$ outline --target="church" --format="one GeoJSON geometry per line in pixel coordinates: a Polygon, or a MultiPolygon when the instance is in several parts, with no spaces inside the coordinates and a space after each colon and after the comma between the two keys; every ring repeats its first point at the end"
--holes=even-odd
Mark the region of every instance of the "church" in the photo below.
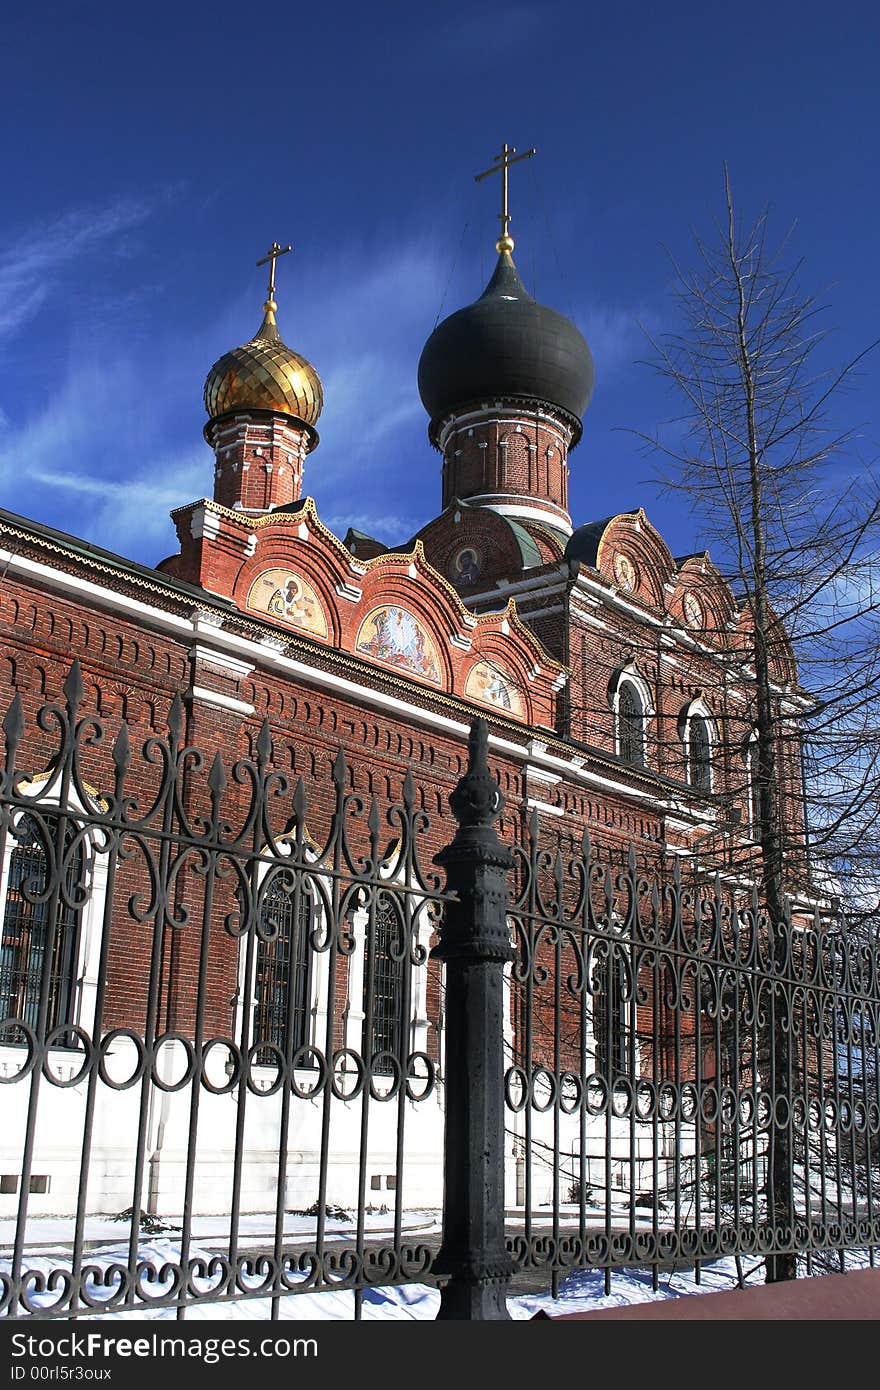
{"type": "MultiPolygon", "coordinates": [[[[747,885],[756,854],[750,618],[706,553],[674,557],[640,505],[613,517],[571,517],[568,474],[589,452],[588,410],[595,380],[591,349],[573,322],[529,295],[516,269],[507,205],[508,146],[499,157],[505,197],[495,270],[479,297],[438,324],[424,345],[416,376],[437,468],[438,512],[394,546],[353,529],[338,537],[324,525],[307,487],[325,405],[319,368],[286,343],[275,266],[287,248],[272,244],[268,293],[255,335],[211,366],[205,384],[205,495],[173,510],[179,549],[151,569],[24,517],[0,511],[3,706],[18,693],[24,726],[17,795],[52,796],[53,727],[40,708],[59,703],[74,657],[81,672],[80,709],[115,736],[124,723],[133,745],[147,747],[182,709],[182,740],[205,760],[252,758],[267,725],[275,762],[305,785],[315,839],[330,810],[331,770],[342,749],[350,791],[388,808],[411,771],[420,809],[432,817],[434,852],[452,836],[447,800],[465,766],[469,725],[477,714],[489,721],[489,758],[505,799],[500,835],[514,843],[530,817],[567,845],[589,834],[610,865],[623,865],[632,847],[640,865],[668,869],[677,858],[747,885]]],[[[202,974],[198,946],[184,940],[153,998],[150,935],[121,922],[108,945],[107,875],[98,855],[81,869],[84,892],[68,894],[53,926],[37,893],[21,890],[46,853],[37,824],[20,815],[4,823],[0,914],[3,924],[0,1021],[35,1021],[48,931],[54,953],[44,1027],[81,1029],[144,1030],[147,1017],[181,1039],[193,1033],[197,995],[206,1030],[237,1037],[245,1015],[257,1038],[276,1046],[271,1004],[281,985],[296,993],[297,1046],[313,1048],[327,1022],[326,981],[317,968],[292,987],[293,949],[264,952],[245,969],[231,937],[202,974]]],[[[57,1212],[75,1191],[76,1158],[62,1140],[79,1122],[75,1075],[51,1097],[33,1209],[57,1212]]],[[[147,1198],[153,1211],[179,1208],[182,1141],[161,1106],[149,1121],[147,1198]]],[[[428,969],[412,1002],[411,1046],[431,1058],[443,1054],[440,973],[428,969]]],[[[117,1117],[94,1132],[104,1154],[102,1210],[119,1210],[132,1200],[117,1117]]],[[[427,1203],[437,1196],[440,1105],[416,1138],[410,1192],[427,1203]]],[[[803,786],[795,743],[780,746],[780,773],[792,845],[802,836],[803,786]]],[[[795,726],[802,705],[793,659],[780,643],[775,674],[779,712],[795,726]]],[[[331,1030],[357,1042],[362,985],[353,973],[331,1030]]],[[[244,1209],[261,1210],[274,1168],[270,1157],[242,1189],[244,1209]]],[[[4,1156],[0,1210],[17,1200],[17,1168],[4,1156]]],[[[368,1174],[378,1193],[397,1185],[392,1157],[368,1174]]],[[[14,1074],[20,1037],[7,1031],[1,1065],[14,1074]]],[[[222,1140],[199,1172],[223,1171],[222,1140]]],[[[296,1140],[305,1174],[312,1140],[296,1140]]],[[[307,1175],[295,1190],[305,1202],[314,1191],[307,1175]]]]}

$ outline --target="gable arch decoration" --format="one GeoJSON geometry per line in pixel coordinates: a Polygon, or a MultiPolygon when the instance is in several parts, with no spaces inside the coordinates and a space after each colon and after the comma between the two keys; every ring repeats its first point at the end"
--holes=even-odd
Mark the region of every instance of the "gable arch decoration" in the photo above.
{"type": "Polygon", "coordinates": [[[465,696],[502,710],[518,717],[524,717],[524,706],[522,696],[513,678],[493,662],[482,658],[472,666],[467,676],[465,687],[465,696]]]}
{"type": "Polygon", "coordinates": [[[246,607],[250,610],[323,639],[329,636],[329,627],[324,607],[314,588],[299,574],[287,568],[276,567],[264,571],[254,579],[247,596],[246,607]]]}
{"type": "Polygon", "coordinates": [[[384,665],[413,674],[435,685],[442,685],[442,665],[436,644],[423,623],[406,608],[390,603],[375,607],[362,622],[356,638],[355,650],[384,665]]]}

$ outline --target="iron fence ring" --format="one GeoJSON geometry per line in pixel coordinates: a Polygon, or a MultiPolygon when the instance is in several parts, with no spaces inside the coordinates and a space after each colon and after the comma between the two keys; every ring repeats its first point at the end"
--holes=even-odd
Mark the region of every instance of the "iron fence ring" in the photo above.
{"type": "Polygon", "coordinates": [[[635,1099],[635,1087],[630,1078],[623,1075],[616,1075],[611,1083],[610,1096],[611,1113],[617,1118],[628,1118],[633,1114],[635,1099]]]}
{"type": "Polygon", "coordinates": [[[181,1090],[191,1082],[196,1074],[197,1066],[195,1048],[191,1040],[181,1033],[171,1030],[157,1037],[149,1050],[150,1060],[150,1073],[152,1082],[160,1090],[167,1093],[174,1093],[181,1090]],[[186,1058],[186,1066],[182,1075],[175,1081],[167,1081],[159,1075],[157,1068],[160,1053],[165,1046],[170,1054],[175,1043],[179,1043],[186,1058]]]}
{"type": "Polygon", "coordinates": [[[587,1113],[594,1118],[606,1113],[609,1103],[609,1085],[605,1078],[597,1072],[593,1072],[587,1079],[586,1088],[586,1105],[587,1113]]]}
{"type": "Polygon", "coordinates": [[[407,1098],[411,1101],[417,1103],[426,1099],[433,1093],[436,1082],[436,1067],[427,1053],[423,1051],[418,1051],[410,1054],[407,1060],[407,1065],[405,1083],[407,1098]],[[427,1074],[424,1080],[424,1089],[417,1093],[413,1087],[413,1082],[418,1080],[413,1071],[416,1062],[424,1062],[427,1074]]]}
{"type": "Polygon", "coordinates": [[[359,1053],[353,1049],[346,1047],[336,1050],[332,1055],[330,1077],[330,1083],[332,1094],[338,1099],[345,1101],[354,1100],[362,1093],[366,1077],[366,1066],[363,1059],[359,1053]],[[346,1059],[351,1059],[353,1066],[353,1073],[348,1073],[344,1065],[341,1069],[342,1076],[354,1075],[354,1084],[351,1090],[345,1090],[336,1078],[340,1070],[339,1064],[344,1063],[346,1059]]]}
{"type": "Polygon", "coordinates": [[[529,1085],[525,1070],[522,1066],[514,1065],[507,1069],[504,1080],[506,1107],[516,1114],[521,1113],[526,1107],[528,1103],[529,1085]],[[518,1088],[519,1093],[517,1098],[514,1092],[514,1085],[518,1088]]]}
{"type": "Polygon", "coordinates": [[[316,1046],[305,1044],[296,1050],[291,1060],[289,1072],[289,1083],[291,1091],[300,1099],[306,1100],[311,1099],[320,1094],[326,1086],[329,1069],[326,1057],[316,1046]],[[303,1084],[296,1078],[296,1070],[306,1070],[306,1062],[309,1057],[314,1058],[317,1064],[314,1069],[317,1073],[317,1078],[312,1085],[303,1084]]]}
{"type": "Polygon", "coordinates": [[[7,1044],[3,1042],[3,1037],[6,1032],[19,1032],[24,1034],[27,1048],[27,1053],[23,1066],[12,1075],[0,1074],[0,1084],[12,1084],[24,1080],[34,1068],[37,1060],[39,1050],[36,1035],[33,1029],[22,1020],[14,1019],[0,1020],[0,1046],[16,1046],[21,1044],[7,1044]]]}
{"type": "Polygon", "coordinates": [[[287,1078],[287,1063],[282,1049],[272,1042],[259,1042],[251,1045],[248,1050],[243,1067],[243,1073],[248,1091],[254,1095],[268,1097],[274,1095],[282,1088],[287,1078]],[[276,1070],[274,1079],[268,1086],[259,1085],[255,1074],[256,1068],[268,1067],[264,1059],[267,1053],[274,1054],[276,1070]]]}
{"type": "Polygon", "coordinates": [[[370,1096],[378,1102],[389,1101],[396,1097],[402,1085],[402,1068],[399,1060],[395,1054],[388,1050],[381,1050],[371,1056],[368,1070],[370,1096]],[[388,1090],[384,1092],[377,1089],[377,1077],[391,1078],[388,1090]],[[384,1061],[390,1062],[390,1071],[378,1070],[376,1065],[384,1061]]]}
{"type": "Polygon", "coordinates": [[[532,1071],[529,1083],[529,1106],[538,1113],[545,1113],[553,1107],[558,1094],[557,1079],[553,1073],[545,1066],[539,1066],[532,1071]],[[538,1086],[539,1080],[546,1081],[547,1089],[547,1095],[544,1101],[539,1103],[538,1094],[538,1086]]]}
{"type": "Polygon", "coordinates": [[[240,1049],[232,1038],[222,1035],[209,1039],[202,1047],[199,1066],[200,1084],[213,1095],[227,1095],[237,1088],[241,1078],[243,1067],[243,1061],[240,1049]],[[226,1047],[232,1062],[232,1068],[227,1071],[227,1081],[218,1085],[212,1081],[207,1072],[207,1059],[210,1052],[218,1047],[226,1047]]]}
{"type": "Polygon", "coordinates": [[[69,1088],[80,1084],[90,1073],[94,1067],[98,1051],[88,1033],[77,1024],[60,1024],[47,1033],[42,1069],[43,1074],[52,1085],[61,1088],[69,1088]],[[82,1064],[78,1072],[71,1072],[71,1076],[66,1079],[56,1075],[52,1068],[50,1054],[53,1044],[53,1039],[70,1035],[76,1036],[83,1044],[82,1064]]]}
{"type": "Polygon", "coordinates": [[[98,1072],[101,1079],[111,1089],[123,1091],[135,1085],[143,1077],[146,1054],[145,1041],[131,1028],[115,1028],[102,1037],[99,1045],[98,1072]],[[133,1044],[136,1055],[136,1064],[131,1076],[121,1081],[111,1076],[107,1068],[107,1061],[114,1043],[124,1038],[133,1044]]]}
{"type": "Polygon", "coordinates": [[[571,1115],[578,1113],[583,1106],[584,1094],[584,1086],[583,1081],[579,1074],[573,1071],[562,1071],[559,1080],[559,1103],[560,1109],[564,1114],[571,1115]],[[566,1099],[566,1088],[569,1088],[570,1094],[566,1099]]]}

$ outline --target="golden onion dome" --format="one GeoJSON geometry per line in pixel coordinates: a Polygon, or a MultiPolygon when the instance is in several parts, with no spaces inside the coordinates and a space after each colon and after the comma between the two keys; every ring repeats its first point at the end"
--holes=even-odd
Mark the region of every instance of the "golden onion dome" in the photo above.
{"type": "Polygon", "coordinates": [[[247,343],[224,354],[209,371],[204,387],[204,403],[211,419],[236,411],[255,409],[293,416],[313,428],[320,415],[323,404],[322,384],[317,372],[307,360],[286,346],[280,336],[275,320],[276,302],[270,298],[264,305],[264,319],[255,337],[247,343]]]}

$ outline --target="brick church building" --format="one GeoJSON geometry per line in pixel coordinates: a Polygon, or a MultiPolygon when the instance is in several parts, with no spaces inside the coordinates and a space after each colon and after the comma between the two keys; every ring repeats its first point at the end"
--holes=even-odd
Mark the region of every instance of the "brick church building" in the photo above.
{"type": "MultiPolygon", "coordinates": [[[[417,380],[437,465],[439,510],[417,533],[392,546],[352,529],[340,538],[323,525],[304,478],[325,404],[317,369],[283,340],[272,280],[257,333],[214,363],[205,382],[206,495],[175,508],[179,550],[150,569],[22,516],[0,511],[0,666],[5,704],[18,691],[26,730],[17,763],[34,795],[52,786],[53,723],[36,721],[40,706],[59,701],[74,656],[80,660],[83,710],[114,736],[125,721],[133,748],[164,735],[177,701],[185,723],[181,738],[206,758],[252,758],[267,720],[275,762],[304,783],[317,841],[330,804],[332,767],[342,747],[351,791],[388,807],[410,769],[437,851],[452,835],[447,799],[465,765],[468,727],[478,713],[490,723],[490,760],[506,799],[500,834],[512,842],[533,813],[546,831],[574,845],[586,829],[611,864],[623,864],[632,845],[641,864],[662,869],[678,857],[747,882],[754,857],[753,706],[748,615],[705,553],[675,558],[640,506],[604,520],[571,517],[568,473],[590,449],[585,427],[595,372],[589,346],[572,322],[526,293],[505,226],[494,272],[481,296],[437,325],[422,351],[417,380]]],[[[273,967],[265,954],[248,981],[233,936],[217,951],[200,986],[198,945],[185,941],[152,1000],[149,935],[122,923],[107,948],[105,888],[97,862],[82,896],[71,895],[57,931],[48,1024],[96,1028],[142,1030],[150,1009],[176,1037],[192,1034],[196,985],[204,994],[204,1028],[234,1036],[244,1016],[266,1022],[273,967]]],[[[44,850],[20,817],[4,836],[0,1021],[33,1016],[40,906],[19,891],[23,875],[44,850]]],[[[72,1119],[77,1087],[52,1093],[55,1135],[45,1135],[46,1210],[56,1210],[74,1163],[59,1137],[72,1119]]],[[[158,1119],[151,1133],[149,1195],[155,1209],[174,1208],[181,1158],[158,1119]]],[[[434,1057],[443,1049],[439,974],[429,969],[412,1007],[412,1043],[434,1057]]],[[[440,1107],[416,1141],[414,1192],[427,1201],[437,1189],[440,1107]]],[[[299,1044],[317,1043],[327,1010],[317,970],[297,1003],[299,1044]]],[[[801,772],[794,744],[779,748],[791,843],[801,837],[801,772]]],[[[94,1142],[105,1145],[104,1210],[124,1206],[126,1189],[109,1120],[94,1142]]],[[[800,699],[794,663],[781,647],[776,672],[780,713],[796,722],[800,699]]],[[[333,1027],[352,1038],[363,1024],[355,975],[333,1027]]],[[[259,1174],[243,1200],[260,1210],[259,1174]]],[[[391,1185],[390,1158],[369,1176],[391,1185]]],[[[14,1071],[17,1036],[1,1051],[14,1071]]],[[[309,1143],[300,1141],[300,1160],[309,1169],[309,1143]]]]}

